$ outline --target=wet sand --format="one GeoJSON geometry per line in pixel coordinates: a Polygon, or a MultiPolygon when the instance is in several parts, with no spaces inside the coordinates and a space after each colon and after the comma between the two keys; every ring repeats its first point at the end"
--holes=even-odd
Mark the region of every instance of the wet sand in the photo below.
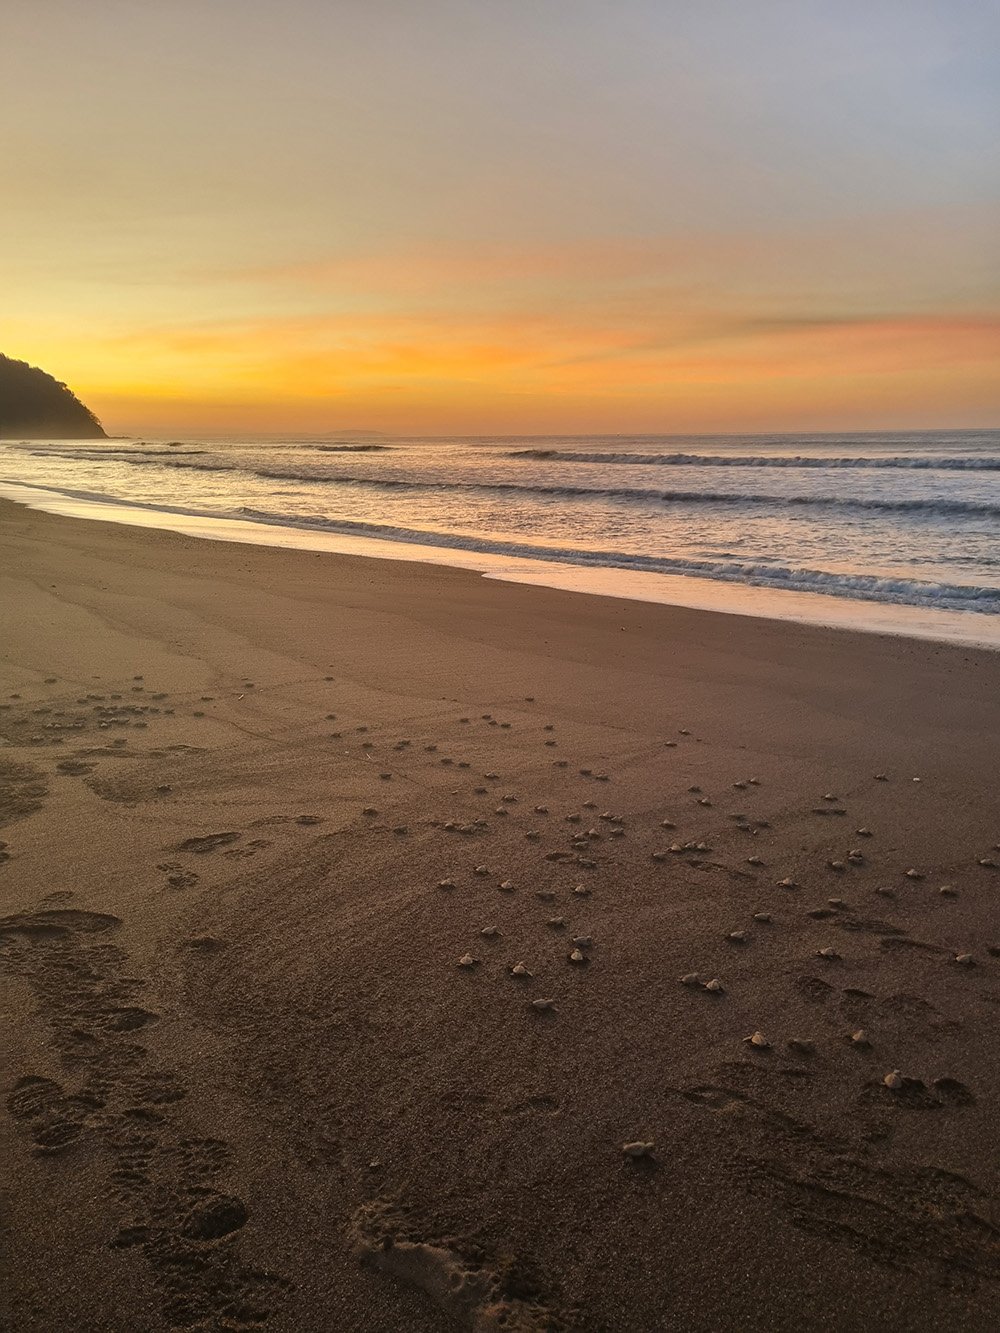
{"type": "Polygon", "coordinates": [[[495,583],[440,567],[223,544],[31,512],[0,503],[0,1003],[4,1032],[0,1149],[5,1163],[0,1322],[20,1331],[585,1329],[640,1330],[993,1328],[1000,1281],[998,1132],[1000,964],[1000,654],[495,583]]]}

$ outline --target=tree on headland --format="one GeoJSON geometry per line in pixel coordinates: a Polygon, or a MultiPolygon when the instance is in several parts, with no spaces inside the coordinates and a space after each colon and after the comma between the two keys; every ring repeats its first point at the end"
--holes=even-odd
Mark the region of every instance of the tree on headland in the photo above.
{"type": "Polygon", "coordinates": [[[24,438],[39,439],[77,439],[106,438],[105,431],[95,416],[72,392],[67,386],[42,370],[0,354],[0,439],[24,438]]]}

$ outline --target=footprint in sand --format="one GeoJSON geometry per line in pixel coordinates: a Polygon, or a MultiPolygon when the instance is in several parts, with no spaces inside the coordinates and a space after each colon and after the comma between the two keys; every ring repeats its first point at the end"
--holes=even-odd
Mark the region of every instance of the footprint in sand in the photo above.
{"type": "Polygon", "coordinates": [[[445,1243],[433,1244],[407,1237],[404,1228],[408,1222],[388,1204],[379,1200],[363,1206],[353,1217],[350,1233],[354,1251],[361,1263],[422,1290],[457,1327],[483,1330],[509,1328],[524,1333],[537,1333],[567,1326],[554,1306],[537,1296],[526,1300],[522,1294],[523,1284],[514,1273],[506,1273],[501,1265],[494,1267],[472,1262],[445,1243]]]}
{"type": "Polygon", "coordinates": [[[168,886],[174,889],[184,889],[195,886],[199,881],[200,876],[192,870],[187,870],[177,863],[159,863],[156,868],[166,874],[168,886]]]}
{"type": "Polygon", "coordinates": [[[174,850],[181,852],[200,854],[210,853],[220,847],[229,845],[237,841],[242,835],[238,832],[230,831],[192,837],[177,844],[174,850]]]}

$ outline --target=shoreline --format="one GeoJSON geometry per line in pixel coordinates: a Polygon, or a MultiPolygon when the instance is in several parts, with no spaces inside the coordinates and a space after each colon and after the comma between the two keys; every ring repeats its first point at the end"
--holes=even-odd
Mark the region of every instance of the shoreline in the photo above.
{"type": "Polygon", "coordinates": [[[717,613],[918,639],[1000,651],[1000,617],[797,590],[695,576],[610,567],[578,565],[477,551],[462,547],[362,536],[301,523],[269,524],[262,520],[220,517],[19,483],[0,482],[0,498],[53,514],[170,531],[209,540],[352,555],[469,570],[487,578],[660,605],[670,605],[717,613]]]}
{"type": "Polygon", "coordinates": [[[307,1327],[432,1333],[506,1325],[519,1330],[788,1330],[815,1328],[990,1329],[996,1319],[1000,1062],[993,1036],[1000,986],[995,768],[1000,739],[1000,658],[988,650],[518,585],[436,565],[224,542],[45,513],[0,501],[0,840],[0,1005],[12,1050],[0,1084],[0,1147],[9,1161],[0,1321],[29,1333],[91,1326],[112,1333],[232,1324],[288,1333],[307,1327]],[[635,1141],[653,1144],[647,1159],[622,1153],[635,1141]],[[720,978],[720,993],[680,980],[720,978]]]}

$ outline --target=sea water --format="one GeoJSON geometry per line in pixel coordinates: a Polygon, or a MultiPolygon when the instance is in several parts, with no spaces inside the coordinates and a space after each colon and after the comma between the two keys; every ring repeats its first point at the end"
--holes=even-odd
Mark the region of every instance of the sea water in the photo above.
{"type": "Polygon", "coordinates": [[[1000,645],[1000,430],[827,435],[328,438],[129,440],[0,443],[0,481],[8,495],[48,508],[241,540],[436,561],[480,570],[486,574],[612,595],[1000,645]]]}

